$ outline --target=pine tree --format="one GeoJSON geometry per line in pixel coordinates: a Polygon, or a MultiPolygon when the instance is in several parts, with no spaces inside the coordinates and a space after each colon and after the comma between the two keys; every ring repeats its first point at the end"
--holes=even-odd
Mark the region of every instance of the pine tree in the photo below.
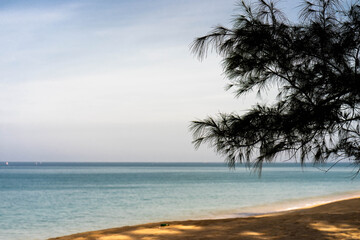
{"type": "Polygon", "coordinates": [[[195,148],[206,142],[227,160],[228,166],[232,167],[238,162],[253,165],[261,172],[262,162],[273,161],[279,156],[297,160],[303,163],[310,160],[316,163],[323,163],[329,159],[339,161],[348,160],[360,167],[360,27],[360,5],[358,1],[347,6],[339,0],[312,0],[304,1],[298,23],[291,23],[272,1],[258,0],[255,5],[241,2],[241,14],[236,17],[232,28],[218,26],[205,36],[195,39],[191,47],[193,53],[201,59],[205,58],[209,50],[215,50],[223,59],[224,72],[229,82],[228,89],[233,89],[237,98],[254,90],[261,94],[271,87],[278,91],[277,100],[274,104],[258,104],[242,115],[224,113],[199,121],[192,121],[190,128],[193,134],[195,148]]]}

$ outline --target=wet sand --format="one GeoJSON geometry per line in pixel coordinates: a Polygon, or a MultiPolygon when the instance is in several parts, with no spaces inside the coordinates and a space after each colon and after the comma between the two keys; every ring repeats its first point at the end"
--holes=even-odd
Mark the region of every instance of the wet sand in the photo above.
{"type": "Polygon", "coordinates": [[[166,240],[189,239],[193,240],[206,239],[215,239],[226,240],[230,239],[253,240],[263,239],[302,240],[312,239],[320,240],[339,239],[343,240],[348,239],[360,239],[360,198],[354,198],[330,203],[310,208],[300,209],[279,213],[253,217],[209,220],[195,220],[151,223],[147,224],[80,233],[63,237],[51,238],[51,240],[140,240],[166,240]],[[169,224],[169,226],[159,226],[162,224],[169,224]]]}

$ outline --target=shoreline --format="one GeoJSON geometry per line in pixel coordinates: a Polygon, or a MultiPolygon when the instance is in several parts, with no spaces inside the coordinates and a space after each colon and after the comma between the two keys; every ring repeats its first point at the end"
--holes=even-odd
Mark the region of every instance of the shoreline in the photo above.
{"type": "Polygon", "coordinates": [[[344,199],[331,201],[330,203],[322,203],[311,206],[246,217],[218,218],[192,220],[160,222],[129,226],[79,233],[61,237],[51,238],[48,240],[88,240],[92,239],[105,240],[132,240],[141,239],[145,240],[166,239],[170,240],[181,239],[253,239],[356,239],[360,239],[360,196],[356,196],[344,199]],[[167,226],[161,226],[161,224],[170,224],[167,226]]]}
{"type": "MultiPolygon", "coordinates": [[[[198,220],[217,220],[233,218],[245,218],[252,217],[275,214],[284,213],[291,211],[303,209],[311,208],[330,203],[357,198],[360,198],[360,191],[358,190],[356,191],[351,191],[336,193],[329,194],[327,195],[317,196],[283,200],[277,202],[269,203],[258,205],[245,207],[241,207],[236,209],[232,209],[217,211],[213,211],[207,214],[198,214],[191,217],[185,218],[182,217],[173,219],[164,220],[165,222],[168,221],[174,222],[175,221],[198,220]]],[[[150,222],[143,222],[145,223],[134,224],[134,226],[148,223],[150,222]]],[[[152,222],[161,222],[159,221],[156,220],[152,222]]]]}

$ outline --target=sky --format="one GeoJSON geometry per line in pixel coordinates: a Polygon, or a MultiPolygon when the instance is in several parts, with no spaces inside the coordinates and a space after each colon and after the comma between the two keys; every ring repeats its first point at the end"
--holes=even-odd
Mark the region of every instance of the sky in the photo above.
{"type": "MultiPolygon", "coordinates": [[[[219,24],[230,27],[232,18],[239,11],[235,0],[92,0],[12,1],[1,0],[0,5],[0,157],[0,161],[69,161],[84,162],[93,161],[116,162],[211,162],[224,160],[211,149],[202,146],[197,152],[191,143],[192,139],[189,127],[191,121],[216,115],[221,112],[244,112],[259,100],[253,94],[237,100],[230,91],[225,91],[226,79],[222,72],[221,59],[213,53],[200,62],[190,51],[190,45],[195,38],[206,34],[215,26],[219,24]]],[[[279,2],[292,19],[297,0],[279,2]]]]}

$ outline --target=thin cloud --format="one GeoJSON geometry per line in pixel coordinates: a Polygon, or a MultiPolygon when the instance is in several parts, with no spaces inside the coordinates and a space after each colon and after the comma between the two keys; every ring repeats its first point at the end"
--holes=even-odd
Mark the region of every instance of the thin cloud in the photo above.
{"type": "Polygon", "coordinates": [[[37,8],[32,7],[24,8],[16,8],[0,9],[0,25],[8,26],[11,25],[26,26],[30,25],[37,26],[42,25],[51,24],[68,20],[74,15],[74,11],[83,5],[71,3],[73,4],[66,4],[59,6],[55,7],[37,8]]]}

